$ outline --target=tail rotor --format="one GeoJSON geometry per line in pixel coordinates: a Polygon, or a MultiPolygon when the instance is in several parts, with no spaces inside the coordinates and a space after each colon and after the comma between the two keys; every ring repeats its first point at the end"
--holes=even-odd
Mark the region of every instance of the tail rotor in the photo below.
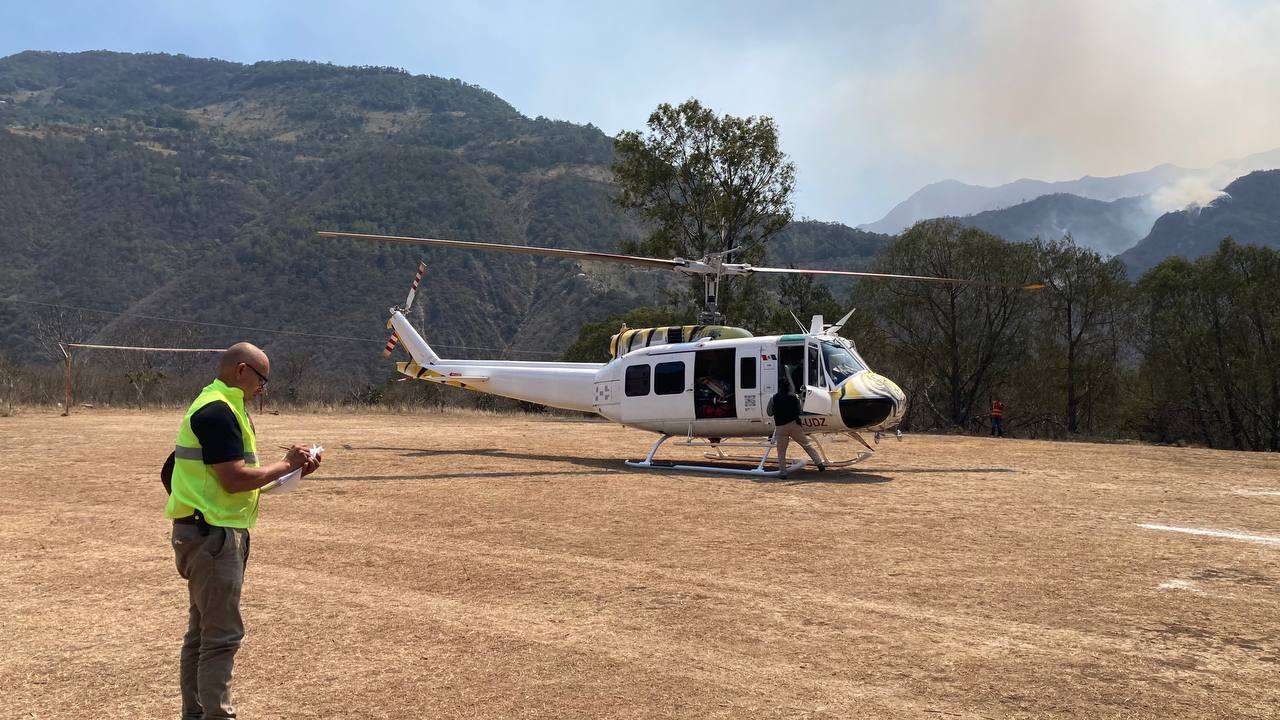
{"type": "Polygon", "coordinates": [[[426,268],[425,262],[420,260],[418,264],[418,268],[411,286],[407,295],[404,311],[407,312],[411,308],[415,298],[418,287],[425,272],[426,268]]]}
{"type": "MultiPolygon", "coordinates": [[[[426,269],[425,261],[419,260],[418,267],[415,276],[408,293],[406,299],[402,312],[407,312],[411,308],[416,296],[417,291],[426,269]]],[[[398,334],[394,330],[391,320],[387,321],[387,329],[392,331],[390,336],[384,348],[383,357],[389,358],[400,339],[398,334]]]]}

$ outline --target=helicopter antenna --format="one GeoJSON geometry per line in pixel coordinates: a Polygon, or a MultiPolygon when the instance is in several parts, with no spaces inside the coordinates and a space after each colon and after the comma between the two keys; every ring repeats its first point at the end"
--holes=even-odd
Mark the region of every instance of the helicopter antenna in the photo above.
{"type": "Polygon", "coordinates": [[[824,331],[824,334],[833,336],[838,334],[839,332],[855,312],[855,309],[852,309],[835,323],[826,327],[824,331]]]}
{"type": "Polygon", "coordinates": [[[803,324],[794,313],[793,311],[787,310],[799,328],[802,333],[807,333],[808,331],[803,324]]]}

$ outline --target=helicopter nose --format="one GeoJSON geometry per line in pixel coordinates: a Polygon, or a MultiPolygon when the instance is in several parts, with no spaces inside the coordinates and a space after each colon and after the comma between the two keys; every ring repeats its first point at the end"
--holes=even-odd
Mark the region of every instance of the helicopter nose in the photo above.
{"type": "Polygon", "coordinates": [[[870,371],[862,371],[848,378],[842,387],[839,396],[839,406],[841,418],[844,424],[851,429],[884,429],[897,424],[905,413],[905,395],[899,387],[889,379],[870,371]]]}

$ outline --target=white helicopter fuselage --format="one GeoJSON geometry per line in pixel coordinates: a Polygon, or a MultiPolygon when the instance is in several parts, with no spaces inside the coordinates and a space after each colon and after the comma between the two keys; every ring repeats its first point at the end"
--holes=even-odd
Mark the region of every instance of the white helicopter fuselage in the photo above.
{"type": "Polygon", "coordinates": [[[495,360],[453,360],[440,358],[399,311],[394,311],[390,322],[414,362],[398,364],[401,372],[409,377],[549,406],[597,414],[609,420],[660,434],[708,438],[770,436],[775,426],[767,405],[786,376],[803,399],[804,412],[799,422],[811,432],[883,431],[897,426],[905,412],[905,395],[896,384],[870,370],[849,341],[824,333],[703,340],[638,348],[604,363],[534,362],[495,360]]]}

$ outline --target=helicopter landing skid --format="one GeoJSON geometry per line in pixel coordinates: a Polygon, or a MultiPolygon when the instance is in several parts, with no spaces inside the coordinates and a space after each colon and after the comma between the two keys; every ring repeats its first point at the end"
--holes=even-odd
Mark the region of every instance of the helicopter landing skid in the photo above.
{"type": "MultiPolygon", "coordinates": [[[[860,436],[850,433],[869,449],[862,451],[858,451],[853,457],[842,460],[832,460],[826,449],[816,435],[811,435],[809,439],[815,443],[826,467],[831,468],[843,468],[857,464],[873,456],[874,451],[860,436]]],[[[723,447],[763,447],[772,449],[775,445],[770,439],[760,443],[740,442],[723,442],[717,443],[707,442],[716,452],[704,454],[707,459],[733,461],[756,461],[754,456],[724,454],[723,447]]],[[[816,466],[810,461],[803,464],[812,467],[816,466]]],[[[801,457],[806,456],[801,448],[801,457]]],[[[689,441],[682,444],[694,444],[689,441]]]]}
{"type": "MultiPolygon", "coordinates": [[[[713,464],[695,464],[673,461],[655,461],[654,457],[659,449],[673,435],[663,435],[653,446],[644,460],[625,460],[626,466],[647,469],[673,470],[767,477],[780,477],[783,473],[782,469],[766,470],[765,465],[774,446],[771,441],[753,443],[741,442],[737,443],[701,442],[692,438],[688,438],[678,444],[689,446],[696,445],[714,447],[720,454],[719,459],[708,452],[707,457],[714,459],[735,460],[739,459],[751,462],[757,462],[757,457],[734,458],[724,455],[719,449],[720,445],[764,448],[765,452],[754,469],[713,464]]],[[[803,468],[807,464],[803,461],[798,460],[788,465],[786,472],[793,472],[803,468]]]]}

